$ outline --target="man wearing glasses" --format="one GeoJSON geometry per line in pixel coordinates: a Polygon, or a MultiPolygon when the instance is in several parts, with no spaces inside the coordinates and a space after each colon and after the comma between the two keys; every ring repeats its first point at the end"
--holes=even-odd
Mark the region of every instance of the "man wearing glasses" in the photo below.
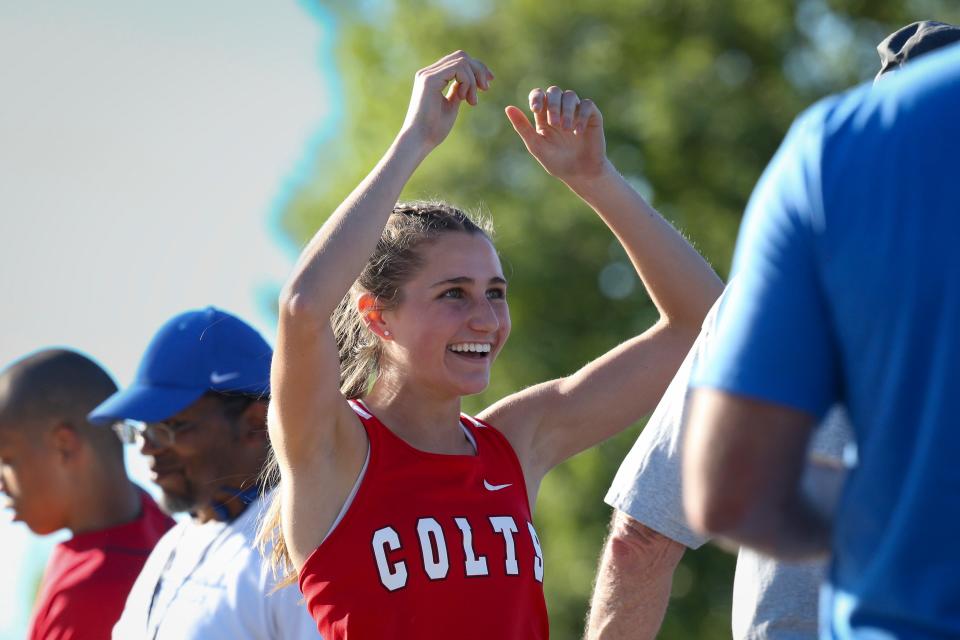
{"type": "Polygon", "coordinates": [[[228,313],[211,307],[182,313],[168,321],[153,338],[141,362],[133,384],[109,398],[89,415],[92,422],[109,423],[128,442],[136,443],[148,458],[153,478],[162,491],[161,503],[169,511],[190,514],[159,541],[132,589],[112,636],[119,639],[204,640],[281,637],[295,639],[319,637],[314,623],[300,603],[297,589],[283,588],[273,594],[275,583],[270,569],[255,546],[255,532],[266,488],[259,481],[269,448],[266,425],[271,348],[253,328],[228,313]]]}
{"type": "Polygon", "coordinates": [[[12,509],[14,521],[23,521],[33,532],[43,536],[67,528],[73,537],[53,547],[37,597],[27,635],[28,640],[63,638],[107,639],[124,606],[124,601],[153,546],[173,524],[148,495],[129,480],[124,467],[122,447],[112,433],[87,422],[87,414],[117,389],[112,379],[98,364],[77,352],[49,348],[18,360],[0,372],[0,490],[4,508],[12,509]]]}

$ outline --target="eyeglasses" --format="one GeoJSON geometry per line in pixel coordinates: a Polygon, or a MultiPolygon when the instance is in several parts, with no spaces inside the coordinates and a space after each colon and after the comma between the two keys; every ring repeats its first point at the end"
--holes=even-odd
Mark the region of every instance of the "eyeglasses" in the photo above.
{"type": "Polygon", "coordinates": [[[172,425],[161,423],[147,423],[130,420],[124,420],[113,424],[112,429],[124,444],[133,444],[139,447],[143,447],[147,440],[154,446],[162,448],[170,447],[175,444],[177,434],[188,430],[196,425],[190,422],[182,422],[172,425]]]}

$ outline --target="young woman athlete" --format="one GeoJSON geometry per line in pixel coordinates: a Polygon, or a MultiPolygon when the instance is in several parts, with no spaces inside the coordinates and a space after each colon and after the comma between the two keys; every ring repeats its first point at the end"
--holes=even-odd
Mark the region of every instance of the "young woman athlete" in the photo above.
{"type": "Polygon", "coordinates": [[[418,72],[405,123],[381,161],[328,219],[305,249],[281,296],[278,341],[273,364],[269,428],[281,479],[277,504],[265,522],[264,535],[275,537],[278,560],[291,576],[297,571],[306,602],[324,639],[436,638],[526,640],[548,637],[542,586],[544,562],[530,510],[545,473],[564,460],[631,425],[654,406],[698,332],[703,317],[721,290],[721,282],[691,246],[630,187],[606,158],[601,114],[593,103],[556,87],[530,92],[535,127],[518,107],[507,107],[506,114],[532,156],[595,210],[622,244],[660,312],[658,323],[565,378],[545,382],[504,398],[473,419],[460,415],[461,399],[488,386],[490,367],[510,333],[506,279],[489,236],[462,212],[442,203],[394,204],[416,167],[450,132],[462,102],[475,105],[494,77],[481,62],[457,51],[418,72]]]}

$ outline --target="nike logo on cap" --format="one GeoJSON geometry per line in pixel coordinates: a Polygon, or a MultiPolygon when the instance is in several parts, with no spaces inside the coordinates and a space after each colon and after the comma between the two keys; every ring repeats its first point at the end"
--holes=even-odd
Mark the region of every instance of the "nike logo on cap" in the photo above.
{"type": "Polygon", "coordinates": [[[512,486],[512,483],[509,483],[497,485],[490,484],[488,481],[484,480],[483,483],[485,488],[490,491],[498,491],[506,488],[512,486]]]}
{"type": "Polygon", "coordinates": [[[240,372],[233,372],[229,373],[221,374],[215,371],[210,374],[210,380],[212,384],[216,385],[221,384],[228,381],[240,376],[240,372]]]}

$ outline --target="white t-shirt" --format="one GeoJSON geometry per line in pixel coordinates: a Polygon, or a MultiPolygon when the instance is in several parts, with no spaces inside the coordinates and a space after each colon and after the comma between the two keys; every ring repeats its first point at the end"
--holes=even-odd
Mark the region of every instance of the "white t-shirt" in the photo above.
{"type": "MultiPolygon", "coordinates": [[[[720,303],[719,299],[706,318],[700,334],[638,439],[621,466],[605,498],[607,503],[648,527],[692,549],[696,549],[708,541],[691,530],[685,518],[682,502],[681,469],[683,410],[690,378],[697,362],[710,351],[720,303]]],[[[738,556],[733,595],[732,630],[734,640],[812,640],[817,638],[818,591],[827,563],[782,563],[743,548],[738,556]]],[[[810,450],[811,459],[839,466],[852,437],[844,410],[835,407],[826,417],[814,435],[810,450]]],[[[804,481],[806,493],[815,499],[822,510],[829,511],[839,489],[835,478],[826,478],[830,483],[821,483],[822,477],[808,471],[804,481]]]]}
{"type": "Polygon", "coordinates": [[[315,623],[302,603],[300,594],[295,583],[273,593],[274,580],[269,564],[261,555],[255,543],[256,528],[261,511],[270,502],[268,496],[253,502],[233,523],[211,522],[199,524],[191,520],[179,523],[158,542],[129,593],[122,615],[113,630],[113,640],[265,640],[269,639],[314,640],[321,637],[315,623]]]}

